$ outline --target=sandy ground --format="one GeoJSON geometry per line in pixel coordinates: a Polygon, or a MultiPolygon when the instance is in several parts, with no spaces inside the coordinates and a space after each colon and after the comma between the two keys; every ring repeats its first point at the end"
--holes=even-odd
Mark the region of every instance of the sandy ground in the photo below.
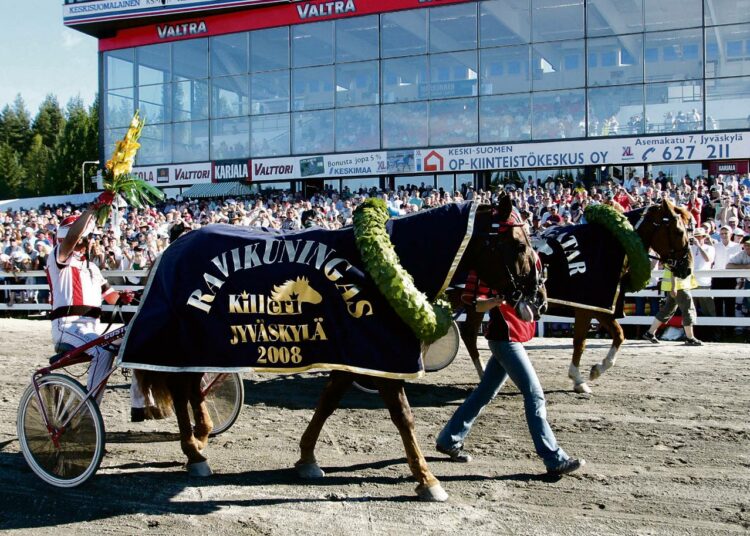
{"type": "MultiPolygon", "coordinates": [[[[589,461],[582,473],[560,479],[547,478],[531,444],[523,416],[522,396],[509,384],[480,419],[466,445],[476,459],[470,464],[453,464],[434,451],[434,436],[476,383],[476,375],[464,348],[451,366],[407,386],[421,444],[431,468],[451,496],[448,503],[427,504],[416,501],[400,438],[378,398],[352,390],[324,429],[316,454],[329,475],[317,484],[301,483],[291,469],[298,456],[297,444],[326,378],[324,374],[245,376],[246,402],[236,426],[210,442],[206,452],[216,475],[206,480],[191,478],[185,473],[174,420],[130,424],[127,385],[118,371],[102,404],[107,433],[107,452],[99,472],[85,485],[68,491],[47,486],[29,470],[20,452],[15,428],[18,400],[34,368],[42,365],[51,352],[47,321],[0,320],[0,375],[4,383],[0,397],[0,529],[22,534],[62,534],[89,531],[95,534],[174,533],[227,534],[584,534],[750,534],[750,353],[746,344],[712,344],[694,349],[671,343],[626,342],[617,366],[592,385],[594,396],[575,395],[566,374],[571,344],[567,339],[536,339],[527,346],[547,392],[549,419],[563,448],[589,461]]],[[[607,342],[593,340],[584,361],[585,369],[604,356],[607,342]]],[[[482,357],[490,356],[485,344],[482,357]]]]}

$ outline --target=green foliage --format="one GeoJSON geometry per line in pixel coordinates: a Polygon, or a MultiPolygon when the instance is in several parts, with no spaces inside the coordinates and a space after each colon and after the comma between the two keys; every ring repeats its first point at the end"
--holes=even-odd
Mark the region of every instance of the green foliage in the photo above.
{"type": "Polygon", "coordinates": [[[0,199],[5,199],[18,197],[18,192],[24,181],[25,174],[24,169],[21,164],[21,158],[17,151],[7,143],[0,142],[0,199]]]}
{"type": "Polygon", "coordinates": [[[608,205],[590,205],[585,209],[584,216],[588,223],[601,225],[614,235],[625,251],[628,262],[628,271],[623,281],[623,285],[626,292],[633,292],[641,290],[646,287],[650,279],[651,267],[646,248],[626,217],[608,205]]]}
{"type": "Polygon", "coordinates": [[[18,94],[12,106],[6,105],[0,113],[0,143],[5,143],[15,150],[18,154],[23,156],[28,150],[32,139],[31,120],[22,97],[18,94]]]}
{"type": "Polygon", "coordinates": [[[53,148],[59,135],[61,134],[65,123],[65,117],[55,95],[48,95],[42,103],[32,125],[33,134],[41,136],[43,145],[48,148],[53,148]]]}
{"type": "Polygon", "coordinates": [[[452,322],[452,313],[449,303],[437,299],[434,305],[430,303],[425,294],[419,291],[414,284],[413,278],[402,266],[384,226],[389,218],[387,207],[382,199],[372,198],[367,200],[355,210],[353,215],[355,239],[366,268],[378,288],[398,315],[412,330],[419,339],[428,344],[433,342],[446,334],[452,322]]]}
{"type": "MultiPolygon", "coordinates": [[[[80,99],[71,99],[66,108],[66,121],[62,133],[58,138],[54,150],[54,171],[51,177],[56,193],[61,194],[78,193],[82,191],[81,168],[82,162],[89,160],[95,160],[98,154],[97,146],[98,134],[98,119],[91,116],[80,99]]],[[[91,175],[89,173],[84,182],[88,181],[91,175]]],[[[91,166],[88,171],[93,172],[91,166]]]]}
{"type": "MultiPolygon", "coordinates": [[[[6,105],[0,112],[0,199],[35,196],[77,193],[81,191],[81,165],[83,161],[98,159],[98,120],[99,107],[98,98],[87,111],[80,99],[72,99],[63,111],[54,95],[47,95],[32,122],[23,100],[19,94],[12,105],[6,105]]],[[[96,171],[94,166],[87,166],[85,183],[90,185],[90,178],[96,171]]]]}
{"type": "Polygon", "coordinates": [[[20,190],[21,197],[36,197],[46,195],[51,195],[55,193],[53,186],[48,179],[52,164],[53,155],[50,147],[44,145],[42,135],[36,134],[33,138],[30,149],[23,160],[23,166],[25,170],[26,179],[20,190]]]}

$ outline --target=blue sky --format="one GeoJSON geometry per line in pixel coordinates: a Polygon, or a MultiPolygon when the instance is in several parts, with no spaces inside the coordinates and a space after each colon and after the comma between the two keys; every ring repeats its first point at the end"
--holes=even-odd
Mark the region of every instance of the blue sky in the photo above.
{"type": "Polygon", "coordinates": [[[3,30],[0,35],[0,109],[13,102],[19,92],[22,96],[33,119],[39,106],[47,94],[51,93],[57,96],[60,105],[64,107],[71,98],[79,95],[87,106],[91,104],[97,91],[97,42],[95,38],[65,27],[62,21],[62,0],[3,0],[2,5],[3,30]]]}

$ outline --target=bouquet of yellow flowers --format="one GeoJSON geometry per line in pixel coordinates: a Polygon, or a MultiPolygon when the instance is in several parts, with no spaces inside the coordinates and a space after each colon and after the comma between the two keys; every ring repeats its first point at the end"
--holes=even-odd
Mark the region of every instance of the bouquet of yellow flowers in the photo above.
{"type": "MultiPolygon", "coordinates": [[[[113,199],[118,195],[122,196],[131,207],[140,208],[162,199],[164,195],[159,189],[135,177],[131,174],[136,153],[140,146],[139,140],[144,126],[144,121],[136,110],[124,138],[118,141],[111,159],[106,162],[104,173],[104,192],[101,196],[113,199]]],[[[107,219],[111,211],[111,203],[96,203],[95,207],[97,222],[101,226],[107,219]]]]}

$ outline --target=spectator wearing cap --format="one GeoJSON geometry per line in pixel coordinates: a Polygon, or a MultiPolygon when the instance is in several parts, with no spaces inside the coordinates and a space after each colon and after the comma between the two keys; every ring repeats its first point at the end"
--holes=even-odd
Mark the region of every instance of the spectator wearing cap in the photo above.
{"type": "MultiPolygon", "coordinates": [[[[693,236],[693,242],[690,247],[694,262],[694,270],[698,272],[712,269],[715,257],[715,248],[711,244],[707,243],[707,233],[705,229],[699,226],[695,230],[693,236]]],[[[716,316],[714,301],[711,297],[693,297],[694,301],[701,316],[716,316]]],[[[697,275],[696,279],[699,289],[711,289],[712,277],[703,275],[697,275]]]]}

